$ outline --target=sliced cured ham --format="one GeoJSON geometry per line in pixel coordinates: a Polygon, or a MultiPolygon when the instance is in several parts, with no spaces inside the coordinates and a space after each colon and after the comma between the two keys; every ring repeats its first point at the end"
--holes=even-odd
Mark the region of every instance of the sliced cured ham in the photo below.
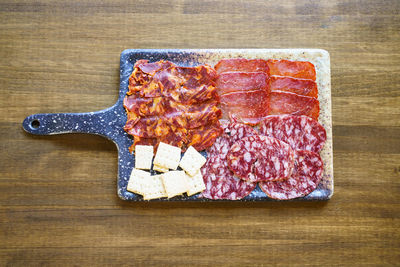
{"type": "Polygon", "coordinates": [[[214,67],[218,74],[226,72],[264,72],[268,73],[269,69],[268,65],[266,60],[260,59],[250,59],[236,58],[234,59],[224,59],[219,61],[214,67]]]}
{"type": "Polygon", "coordinates": [[[254,90],[256,91],[240,92],[236,92],[225,94],[220,96],[220,104],[223,114],[223,118],[227,119],[231,116],[243,122],[251,125],[255,125],[261,121],[264,117],[268,115],[269,109],[268,93],[264,90],[254,90]]]}
{"type": "Polygon", "coordinates": [[[323,162],[320,156],[316,153],[309,151],[297,151],[295,157],[295,167],[292,175],[289,179],[282,181],[272,181],[259,183],[260,188],[271,198],[281,200],[287,200],[305,196],[309,194],[316,189],[322,178],[323,174],[323,162]]]}
{"type": "Polygon", "coordinates": [[[263,135],[276,138],[287,143],[295,150],[303,150],[312,151],[317,153],[321,151],[327,138],[325,129],[319,122],[309,117],[305,116],[283,115],[273,115],[265,118],[260,124],[260,133],[263,135]]]}
{"type": "Polygon", "coordinates": [[[290,77],[280,76],[271,76],[269,80],[270,86],[270,91],[282,91],[295,93],[299,95],[307,96],[311,97],[318,98],[318,91],[316,82],[310,79],[303,79],[290,77]]]}
{"type": "Polygon", "coordinates": [[[290,114],[291,115],[304,115],[312,118],[318,121],[319,113],[319,102],[316,98],[298,95],[293,93],[285,92],[271,92],[269,96],[269,106],[268,115],[290,114]]]}
{"type": "Polygon", "coordinates": [[[228,166],[233,173],[242,179],[251,182],[286,180],[292,173],[294,165],[294,150],[286,143],[274,138],[257,135],[256,135],[243,138],[233,144],[227,156],[228,166]]]}
{"type": "Polygon", "coordinates": [[[242,91],[247,91],[262,90],[269,91],[269,84],[268,82],[269,78],[267,74],[263,72],[227,72],[219,74],[217,78],[216,83],[217,90],[219,95],[222,95],[228,93],[242,91]]]}
{"type": "Polygon", "coordinates": [[[316,75],[315,66],[310,62],[302,61],[298,61],[280,60],[269,59],[267,62],[269,68],[268,72],[270,76],[274,75],[285,76],[307,79],[316,80],[316,75]]]}

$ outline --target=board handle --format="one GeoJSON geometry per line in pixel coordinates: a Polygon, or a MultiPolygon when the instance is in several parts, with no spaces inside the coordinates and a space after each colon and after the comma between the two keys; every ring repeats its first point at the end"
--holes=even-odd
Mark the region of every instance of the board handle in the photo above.
{"type": "Polygon", "coordinates": [[[39,135],[47,135],[71,133],[85,133],[101,135],[112,140],[116,140],[113,137],[120,135],[123,130],[120,124],[123,126],[124,121],[120,119],[115,110],[115,106],[98,112],[79,113],[54,113],[34,114],[26,117],[22,124],[25,131],[32,134],[39,135]]]}

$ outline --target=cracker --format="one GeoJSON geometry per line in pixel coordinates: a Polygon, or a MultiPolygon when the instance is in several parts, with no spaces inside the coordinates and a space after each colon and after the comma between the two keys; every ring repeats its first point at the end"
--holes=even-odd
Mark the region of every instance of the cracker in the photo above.
{"type": "Polygon", "coordinates": [[[162,180],[162,175],[156,175],[146,178],[146,179],[144,183],[142,185],[143,199],[146,200],[155,199],[164,197],[168,197],[167,196],[162,180]]]}
{"type": "Polygon", "coordinates": [[[191,146],[190,146],[185,153],[179,164],[180,167],[184,170],[185,170],[188,175],[193,176],[196,174],[205,163],[206,162],[206,158],[201,155],[196,149],[191,146]]]}
{"type": "Polygon", "coordinates": [[[178,147],[173,146],[162,142],[160,142],[157,151],[154,161],[154,165],[157,165],[161,167],[176,170],[179,164],[181,155],[181,149],[178,147]]]}
{"type": "Polygon", "coordinates": [[[136,145],[135,148],[135,168],[138,169],[143,169],[150,170],[154,153],[154,149],[153,146],[147,145],[136,145]]]}
{"type": "Polygon", "coordinates": [[[134,193],[141,194],[142,196],[143,192],[143,185],[150,176],[151,174],[148,172],[141,170],[136,169],[134,168],[131,173],[130,179],[129,179],[127,187],[127,190],[134,193]]]}
{"type": "Polygon", "coordinates": [[[204,182],[203,177],[200,171],[198,171],[193,177],[186,175],[187,179],[189,188],[187,192],[186,192],[188,196],[194,195],[195,194],[201,192],[206,189],[206,186],[204,182]]]}
{"type": "Polygon", "coordinates": [[[180,195],[188,191],[189,188],[187,180],[187,176],[184,171],[169,171],[169,172],[162,174],[162,178],[164,187],[167,194],[168,198],[171,198],[175,196],[180,195]]]}
{"type": "Polygon", "coordinates": [[[153,166],[153,170],[163,173],[167,172],[170,170],[167,168],[165,168],[155,164],[153,166]]]}

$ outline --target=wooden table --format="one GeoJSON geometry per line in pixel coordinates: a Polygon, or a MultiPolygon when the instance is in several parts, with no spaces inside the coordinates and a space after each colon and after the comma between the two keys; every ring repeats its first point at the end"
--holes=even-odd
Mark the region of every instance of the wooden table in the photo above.
{"type": "Polygon", "coordinates": [[[396,265],[400,263],[400,32],[400,1],[219,1],[215,0],[147,1],[43,1],[0,2],[0,89],[0,131],[1,135],[0,186],[0,265],[128,265],[300,265],[396,265]],[[25,133],[21,126],[23,119],[32,113],[71,112],[87,112],[107,108],[116,102],[119,82],[119,55],[125,48],[324,48],[331,54],[332,78],[335,192],[333,198],[327,202],[207,203],[130,203],[119,200],[116,193],[117,151],[113,143],[100,137],[81,134],[37,137],[25,133]]]}

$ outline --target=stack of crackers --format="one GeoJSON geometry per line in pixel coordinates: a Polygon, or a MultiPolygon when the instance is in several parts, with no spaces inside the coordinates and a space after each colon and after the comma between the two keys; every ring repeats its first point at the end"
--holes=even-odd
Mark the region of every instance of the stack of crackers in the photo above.
{"type": "Polygon", "coordinates": [[[156,154],[153,161],[154,150],[153,146],[139,145],[135,145],[135,167],[132,171],[127,187],[128,191],[142,195],[144,200],[156,199],[166,197],[171,198],[185,193],[189,196],[201,192],[206,188],[203,179],[200,168],[205,164],[206,160],[194,147],[189,147],[181,160],[181,149],[177,147],[161,142],[158,147],[156,154]],[[147,170],[151,170],[152,164],[153,163],[153,170],[163,173],[158,175],[153,175],[147,170]],[[178,166],[183,170],[181,171],[177,170],[178,166]]]}

